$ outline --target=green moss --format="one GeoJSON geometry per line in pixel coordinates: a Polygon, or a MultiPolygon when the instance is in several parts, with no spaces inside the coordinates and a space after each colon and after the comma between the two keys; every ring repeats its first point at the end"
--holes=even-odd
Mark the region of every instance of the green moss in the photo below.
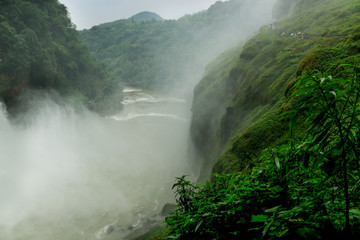
{"type": "Polygon", "coordinates": [[[330,66],[329,65],[331,59],[335,58],[338,56],[338,52],[336,50],[332,49],[323,49],[319,50],[314,51],[303,59],[300,63],[297,72],[298,75],[300,75],[304,72],[310,72],[315,69],[316,69],[323,72],[327,70],[330,66]]]}
{"type": "Polygon", "coordinates": [[[240,129],[231,140],[225,151],[221,155],[218,161],[214,167],[214,172],[229,173],[236,171],[241,171],[250,164],[252,164],[261,150],[270,146],[276,144],[288,135],[288,131],[287,118],[281,114],[283,111],[279,104],[269,109],[269,106],[261,108],[257,112],[255,108],[253,113],[248,116],[259,119],[244,130],[240,129]]]}

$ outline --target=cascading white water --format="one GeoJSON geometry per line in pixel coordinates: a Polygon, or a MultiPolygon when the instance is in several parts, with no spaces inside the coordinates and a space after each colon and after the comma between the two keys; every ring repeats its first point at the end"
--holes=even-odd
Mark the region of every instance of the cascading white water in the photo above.
{"type": "Polygon", "coordinates": [[[149,95],[141,91],[127,91],[125,109],[117,115],[103,118],[82,108],[75,108],[59,99],[46,94],[41,97],[28,99],[28,110],[20,114],[16,119],[10,120],[2,106],[0,114],[0,186],[1,190],[0,205],[0,239],[13,240],[17,239],[36,240],[47,240],[52,239],[61,240],[122,239],[133,230],[140,226],[147,219],[158,221],[157,215],[165,202],[174,201],[171,186],[174,181],[174,177],[190,173],[187,158],[188,134],[190,110],[186,102],[179,99],[163,98],[149,95]]]}

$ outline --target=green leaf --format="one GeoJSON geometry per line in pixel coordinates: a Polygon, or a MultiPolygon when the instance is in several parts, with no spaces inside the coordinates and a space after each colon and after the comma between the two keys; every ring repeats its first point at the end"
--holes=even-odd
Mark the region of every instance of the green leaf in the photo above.
{"type": "Polygon", "coordinates": [[[356,215],[360,216],[360,209],[351,209],[348,211],[354,215],[356,215]]]}
{"type": "Polygon", "coordinates": [[[306,131],[309,132],[313,130],[315,129],[313,128],[320,126],[318,125],[322,123],[327,120],[326,119],[328,115],[327,116],[327,112],[324,111],[317,115],[317,116],[312,122],[312,123],[311,127],[306,131]]]}
{"type": "Polygon", "coordinates": [[[314,139],[316,140],[313,140],[313,141],[310,145],[309,147],[311,148],[312,147],[323,141],[327,139],[328,135],[329,132],[332,126],[331,125],[329,126],[314,139]]]}
{"type": "Polygon", "coordinates": [[[279,211],[277,210],[282,206],[280,205],[277,206],[270,209],[265,210],[265,213],[271,213],[279,211]]]}
{"type": "Polygon", "coordinates": [[[202,221],[200,221],[197,225],[195,229],[195,232],[197,232],[197,231],[202,224],[203,223],[203,219],[202,221]]]}
{"type": "Polygon", "coordinates": [[[355,139],[357,135],[354,129],[350,129],[351,135],[353,138],[354,139],[355,139]]]}
{"type": "Polygon", "coordinates": [[[278,237],[283,237],[289,230],[290,229],[286,229],[282,231],[277,234],[278,237]]]}
{"type": "Polygon", "coordinates": [[[275,158],[275,163],[278,169],[280,169],[281,168],[280,163],[278,159],[279,158],[275,158]]]}
{"type": "Polygon", "coordinates": [[[265,215],[252,215],[251,223],[252,222],[266,222],[269,218],[269,216],[265,215]]]}

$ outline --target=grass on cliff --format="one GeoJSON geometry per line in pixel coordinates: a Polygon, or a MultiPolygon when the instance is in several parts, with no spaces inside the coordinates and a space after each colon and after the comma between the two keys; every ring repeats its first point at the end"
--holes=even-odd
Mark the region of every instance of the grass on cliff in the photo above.
{"type": "Polygon", "coordinates": [[[357,32],[360,27],[360,12],[356,11],[360,6],[360,2],[345,0],[340,1],[322,0],[315,3],[318,8],[311,8],[277,23],[274,31],[267,27],[262,28],[259,34],[246,43],[241,53],[226,79],[226,83],[230,86],[229,90],[226,94],[231,97],[231,103],[226,108],[226,112],[222,117],[221,123],[217,130],[209,130],[216,133],[218,141],[224,150],[214,168],[214,173],[229,173],[240,170],[252,161],[251,155],[260,153],[263,148],[281,143],[281,139],[288,135],[288,126],[284,122],[285,118],[279,115],[289,107],[284,101],[288,88],[297,81],[301,75],[314,70],[322,71],[329,69],[334,75],[342,70],[339,63],[351,63],[354,57],[358,57],[360,53],[360,36],[357,32]],[[316,34],[315,30],[322,26],[314,21],[315,16],[318,21],[325,19],[332,27],[328,34],[302,39],[288,36],[292,32],[301,31],[307,33],[316,34]],[[338,15],[347,16],[348,22],[340,21],[338,15]],[[284,36],[278,33],[279,28],[287,29],[284,36]]]}
{"type": "MultiPolygon", "coordinates": [[[[170,228],[170,239],[264,239],[350,239],[360,239],[360,193],[359,189],[360,153],[359,135],[360,123],[358,117],[360,113],[360,67],[356,65],[342,64],[344,70],[333,76],[329,71],[307,73],[291,88],[287,103],[293,105],[293,110],[288,111],[290,128],[294,129],[297,118],[307,122],[310,127],[305,131],[291,136],[275,147],[263,150],[259,155],[253,155],[253,165],[244,170],[227,174],[216,175],[212,182],[201,187],[194,185],[183,177],[178,178],[173,187],[176,189],[178,208],[166,221],[170,228]]],[[[276,120],[272,115],[268,116],[277,125],[276,120]]]]}

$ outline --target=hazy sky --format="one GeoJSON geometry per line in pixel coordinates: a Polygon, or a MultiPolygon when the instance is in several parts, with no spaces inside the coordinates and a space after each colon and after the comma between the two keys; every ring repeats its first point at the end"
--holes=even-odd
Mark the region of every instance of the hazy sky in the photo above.
{"type": "Polygon", "coordinates": [[[176,19],[186,14],[191,14],[206,9],[218,0],[58,0],[68,7],[72,21],[76,25],[78,29],[90,28],[95,25],[116,20],[130,17],[133,15],[142,11],[149,11],[154,12],[166,19],[176,19]]]}

